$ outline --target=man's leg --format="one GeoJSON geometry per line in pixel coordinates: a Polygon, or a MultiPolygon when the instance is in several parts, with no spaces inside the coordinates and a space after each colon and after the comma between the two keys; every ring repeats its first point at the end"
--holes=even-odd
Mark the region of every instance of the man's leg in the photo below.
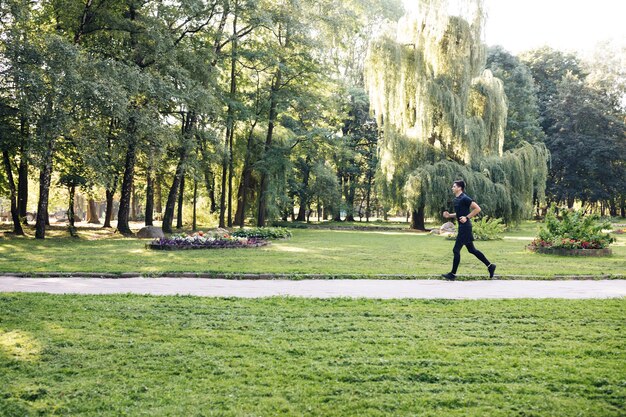
{"type": "Polygon", "coordinates": [[[452,274],[456,274],[460,261],[461,258],[460,253],[463,246],[463,243],[456,241],[454,246],[453,249],[453,266],[451,272],[452,274]]]}
{"type": "Polygon", "coordinates": [[[442,277],[443,277],[447,280],[453,281],[456,277],[456,273],[460,262],[460,252],[462,248],[463,244],[458,241],[456,241],[453,250],[453,264],[452,271],[446,274],[443,274],[442,277]]]}
{"type": "Polygon", "coordinates": [[[496,266],[495,264],[490,263],[483,253],[477,249],[475,247],[472,241],[466,245],[468,249],[469,252],[475,256],[482,262],[487,266],[489,272],[490,278],[493,278],[495,272],[496,266]]]}

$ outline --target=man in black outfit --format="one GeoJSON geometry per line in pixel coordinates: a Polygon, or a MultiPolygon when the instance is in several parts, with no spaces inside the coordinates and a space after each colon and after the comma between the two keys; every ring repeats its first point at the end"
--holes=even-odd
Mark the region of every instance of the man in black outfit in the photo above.
{"type": "Polygon", "coordinates": [[[476,216],[481,210],[478,204],[464,193],[466,183],[462,180],[456,180],[452,186],[452,191],[455,195],[454,204],[455,213],[443,212],[443,218],[454,218],[458,219],[458,231],[456,241],[453,250],[454,257],[452,271],[441,276],[448,280],[455,280],[457,271],[460,261],[460,252],[463,246],[466,246],[469,252],[475,256],[487,266],[490,278],[493,278],[497,264],[490,263],[481,251],[476,249],[473,242],[472,224],[470,219],[476,216]]]}

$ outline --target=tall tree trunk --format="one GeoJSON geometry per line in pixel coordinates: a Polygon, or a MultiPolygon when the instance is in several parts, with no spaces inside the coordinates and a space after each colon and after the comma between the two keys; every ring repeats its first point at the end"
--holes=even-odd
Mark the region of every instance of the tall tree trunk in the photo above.
{"type": "Polygon", "coordinates": [[[165,233],[172,233],[172,225],[173,221],[175,204],[177,199],[178,193],[180,186],[181,179],[183,175],[183,169],[184,157],[182,149],[181,154],[169,193],[164,212],[162,224],[162,228],[165,233]]]}
{"type": "Polygon", "coordinates": [[[194,178],[193,189],[193,204],[192,225],[192,229],[193,231],[197,230],[197,180],[198,179],[194,178]]]}
{"type": "Polygon", "coordinates": [[[307,216],[307,208],[309,204],[308,187],[310,172],[308,165],[309,161],[308,160],[304,162],[303,184],[302,189],[298,194],[300,202],[299,207],[298,215],[295,221],[308,221],[307,216]]]}
{"type": "Polygon", "coordinates": [[[425,223],[424,212],[425,208],[423,205],[419,207],[417,211],[416,210],[412,210],[411,220],[411,224],[410,228],[412,229],[419,230],[426,230],[425,227],[425,223]]]}
{"type": "MultiPolygon", "coordinates": [[[[280,68],[277,71],[275,79],[271,89],[270,100],[270,106],[268,127],[264,149],[264,158],[267,158],[269,152],[272,144],[274,124],[276,119],[278,99],[277,97],[280,86],[282,75],[280,68]]],[[[261,173],[259,200],[257,219],[257,227],[265,227],[267,211],[267,198],[269,181],[268,174],[268,168],[266,167],[261,173]]]]}
{"type": "Polygon", "coordinates": [[[88,200],[87,207],[87,220],[86,218],[87,223],[92,224],[100,224],[100,222],[97,209],[95,200],[94,199],[90,197],[88,200]]]}
{"type": "Polygon", "coordinates": [[[145,216],[145,226],[153,226],[154,201],[154,190],[152,168],[148,166],[146,181],[147,181],[146,188],[146,193],[145,216]]]}
{"type": "Polygon", "coordinates": [[[16,188],[14,183],[11,163],[8,151],[4,149],[3,154],[3,159],[9,185],[10,195],[10,205],[11,215],[13,223],[14,229],[14,234],[19,235],[24,235],[24,234],[20,220],[20,218],[17,201],[16,188]]]}
{"type": "Polygon", "coordinates": [[[18,212],[20,217],[25,225],[29,224],[27,218],[28,192],[28,163],[24,154],[22,152],[22,157],[20,160],[18,171],[18,179],[17,198],[18,212]]]}
{"type": "Polygon", "coordinates": [[[36,231],[35,235],[36,239],[44,239],[45,237],[46,225],[49,224],[48,213],[49,191],[50,187],[55,139],[50,137],[47,142],[47,147],[40,172],[40,185],[38,206],[36,224],[36,231]]]}
{"type": "Polygon", "coordinates": [[[131,203],[132,192],[134,176],[134,169],[136,158],[136,128],[134,118],[131,118],[128,125],[129,141],[125,161],[125,168],[122,183],[118,215],[118,224],[117,228],[120,233],[127,236],[132,235],[132,232],[129,226],[129,218],[131,203]]]}
{"type": "Polygon", "coordinates": [[[251,158],[252,160],[251,150],[254,130],[258,119],[255,119],[251,126],[248,134],[244,164],[238,195],[238,203],[235,218],[235,224],[239,225],[242,229],[244,227],[247,202],[247,197],[250,187],[252,171],[252,166],[251,158]]]}
{"type": "Polygon", "coordinates": [[[177,225],[176,226],[177,229],[181,229],[183,226],[183,211],[184,195],[185,181],[185,177],[184,172],[180,180],[180,189],[178,195],[177,225]]]}
{"type": "Polygon", "coordinates": [[[370,217],[371,213],[371,193],[373,177],[373,174],[368,169],[367,180],[366,202],[366,222],[369,222],[370,217]]]}
{"type": "Polygon", "coordinates": [[[233,148],[235,125],[235,118],[234,109],[231,103],[235,102],[237,89],[236,78],[237,46],[238,46],[237,30],[238,8],[238,0],[234,0],[234,6],[233,29],[233,37],[231,49],[231,75],[230,94],[229,113],[228,115],[230,127],[230,131],[228,137],[229,146],[228,159],[229,166],[228,181],[228,201],[227,224],[228,227],[232,227],[232,217],[233,187],[234,165],[233,161],[234,157],[233,152],[233,148]]]}
{"type": "MultiPolygon", "coordinates": [[[[340,222],[342,221],[341,216],[341,199],[334,204],[330,208],[331,215],[332,217],[332,221],[340,222]]],[[[339,170],[337,173],[337,177],[339,189],[340,194],[343,189],[344,177],[343,173],[339,170]]]]}
{"type": "Polygon", "coordinates": [[[205,185],[210,201],[210,205],[209,212],[214,214],[217,210],[217,202],[215,196],[215,184],[214,174],[208,166],[204,172],[205,185]]]}
{"type": "Polygon", "coordinates": [[[26,139],[28,127],[28,120],[24,117],[20,117],[20,135],[22,142],[20,148],[20,161],[18,171],[17,203],[19,216],[22,220],[24,225],[28,225],[27,218],[28,192],[28,152],[26,148],[26,139]]]}
{"type": "Polygon", "coordinates": [[[353,175],[348,175],[347,180],[345,185],[346,211],[346,221],[355,221],[354,216],[354,203],[356,186],[356,182],[353,175]]]}

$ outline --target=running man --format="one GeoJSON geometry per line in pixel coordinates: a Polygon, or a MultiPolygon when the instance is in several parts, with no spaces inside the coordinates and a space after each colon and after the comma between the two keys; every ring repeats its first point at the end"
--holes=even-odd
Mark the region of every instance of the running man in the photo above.
{"type": "Polygon", "coordinates": [[[463,246],[466,246],[469,252],[475,256],[487,266],[490,278],[493,278],[496,268],[496,264],[490,263],[481,251],[476,249],[473,242],[472,224],[470,219],[478,215],[481,210],[480,206],[467,195],[464,193],[465,189],[465,182],[462,180],[456,180],[452,186],[452,191],[455,195],[454,204],[455,213],[443,212],[443,217],[447,219],[454,218],[458,219],[458,231],[456,241],[453,250],[454,257],[453,260],[453,266],[451,272],[441,275],[447,280],[451,281],[455,280],[458,267],[460,263],[460,252],[463,246]]]}

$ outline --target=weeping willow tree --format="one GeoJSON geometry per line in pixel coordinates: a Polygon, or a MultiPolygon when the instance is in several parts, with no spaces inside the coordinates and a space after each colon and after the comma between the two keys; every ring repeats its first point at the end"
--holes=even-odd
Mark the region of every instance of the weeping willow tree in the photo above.
{"type": "Polygon", "coordinates": [[[506,126],[507,106],[502,82],[485,69],[486,55],[482,37],[484,14],[482,0],[471,0],[455,2],[444,0],[420,0],[417,11],[404,16],[397,24],[397,33],[383,35],[371,43],[367,57],[366,81],[372,107],[382,131],[379,152],[383,192],[397,204],[406,204],[413,210],[413,228],[424,228],[424,215],[438,216],[449,205],[451,181],[459,178],[466,179],[469,193],[477,195],[486,214],[503,218],[507,223],[530,217],[535,199],[541,201],[544,197],[548,152],[544,146],[524,144],[512,152],[503,153],[504,130],[506,126]]]}

